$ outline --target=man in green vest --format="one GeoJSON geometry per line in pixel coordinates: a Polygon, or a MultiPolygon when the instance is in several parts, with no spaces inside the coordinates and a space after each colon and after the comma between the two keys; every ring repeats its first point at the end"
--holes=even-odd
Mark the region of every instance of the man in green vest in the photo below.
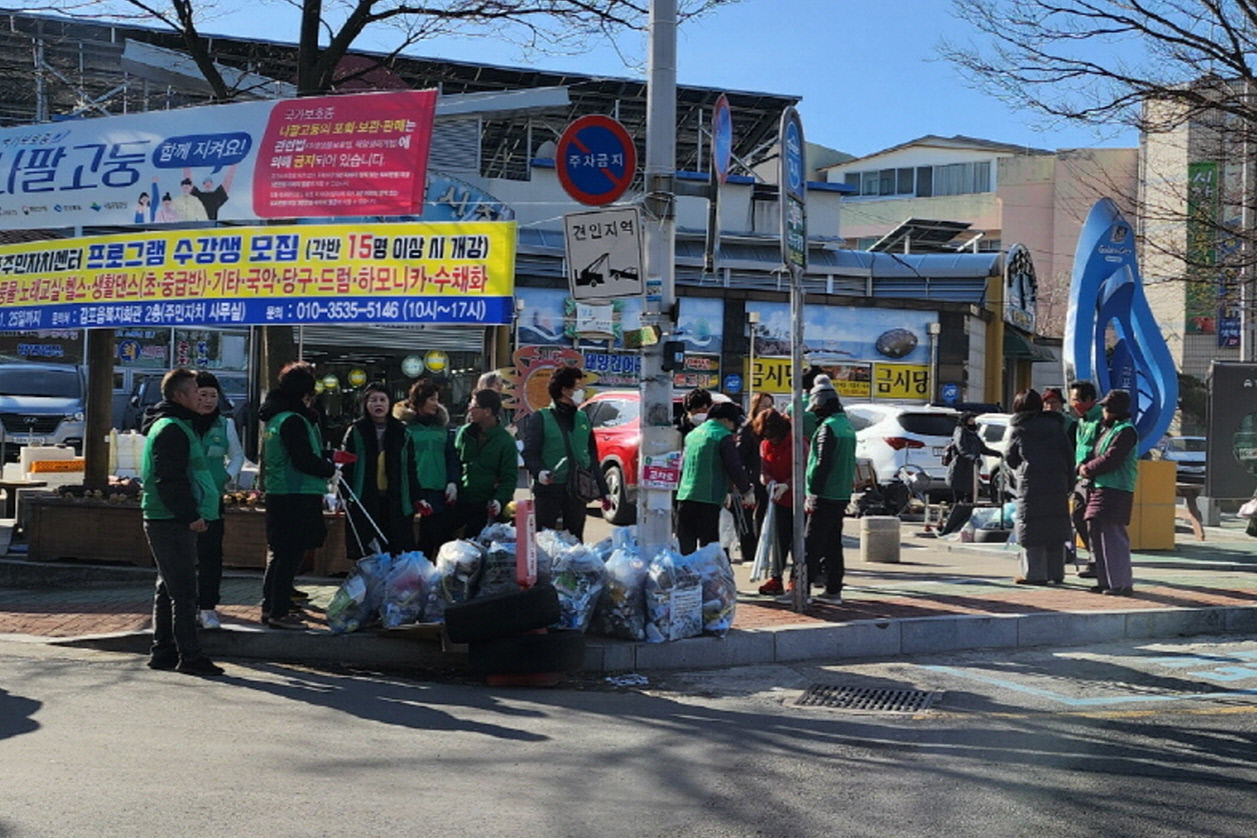
{"type": "MultiPolygon", "coordinates": [[[[1090,459],[1102,418],[1102,407],[1097,402],[1098,395],[1094,384],[1087,380],[1077,380],[1069,385],[1070,420],[1067,430],[1075,451],[1075,467],[1090,459]]],[[[1073,522],[1076,535],[1081,538],[1085,548],[1092,552],[1087,525],[1084,518],[1086,503],[1086,490],[1078,487],[1075,491],[1071,501],[1073,522]]],[[[1091,561],[1077,574],[1082,578],[1096,578],[1096,567],[1093,553],[1091,561]]]]}
{"type": "Polygon", "coordinates": [[[222,675],[225,671],[203,655],[197,630],[197,540],[210,521],[219,518],[219,490],[194,427],[199,403],[196,372],[178,367],[164,375],[161,386],[163,400],[148,412],[147,437],[141,464],[142,493],[141,504],[144,530],[158,571],[153,610],[153,642],[148,667],[206,677],[222,675]]]}
{"type": "Polygon", "coordinates": [[[824,584],[823,600],[840,605],[845,571],[842,543],[843,525],[854,482],[856,437],[835,390],[827,377],[818,376],[810,395],[808,410],[817,416],[818,426],[809,450],[805,478],[805,510],[808,514],[805,530],[805,549],[808,575],[811,584],[824,584]]]}
{"type": "Polygon", "coordinates": [[[1138,435],[1131,418],[1131,393],[1122,389],[1112,389],[1101,402],[1103,414],[1093,448],[1085,461],[1078,466],[1079,475],[1092,481],[1085,510],[1085,519],[1097,573],[1097,584],[1091,591],[1114,596],[1130,596],[1133,591],[1129,536],[1126,529],[1131,519],[1137,474],[1138,435]]]}
{"type": "Polygon", "coordinates": [[[720,512],[732,488],[742,496],[742,505],[751,509],[755,502],[751,483],[738,454],[733,432],[740,417],[740,409],[730,401],[710,406],[705,420],[686,436],[680,482],[677,493],[677,537],[682,554],[692,553],[699,547],[719,541],[720,512]]]}
{"type": "Polygon", "coordinates": [[[501,398],[493,389],[480,389],[473,393],[467,412],[468,423],[458,430],[455,440],[455,448],[461,468],[460,486],[458,497],[458,520],[464,528],[464,538],[475,538],[490,520],[497,520],[513,496],[518,477],[518,452],[513,438],[500,422],[501,398]]]}

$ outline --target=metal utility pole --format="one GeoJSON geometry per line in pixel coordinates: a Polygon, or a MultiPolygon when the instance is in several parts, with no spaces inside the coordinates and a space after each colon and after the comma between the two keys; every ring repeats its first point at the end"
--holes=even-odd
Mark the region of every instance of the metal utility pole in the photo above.
{"type": "MultiPolygon", "coordinates": [[[[680,436],[672,425],[672,379],[664,369],[664,337],[673,334],[675,297],[675,208],[676,82],[676,0],[650,0],[649,49],[643,234],[645,281],[642,325],[657,327],[657,343],[643,347],[641,370],[641,458],[680,449],[680,436]]],[[[667,489],[645,487],[639,478],[638,506],[639,536],[643,557],[653,557],[672,537],[672,492],[667,489]]]]}

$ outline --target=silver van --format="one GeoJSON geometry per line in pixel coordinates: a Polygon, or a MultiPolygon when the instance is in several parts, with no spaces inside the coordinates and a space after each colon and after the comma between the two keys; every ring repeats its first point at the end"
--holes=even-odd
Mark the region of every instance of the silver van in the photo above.
{"type": "Polygon", "coordinates": [[[72,365],[25,362],[0,363],[0,446],[5,461],[16,460],[20,447],[27,445],[70,445],[81,454],[83,440],[86,384],[82,369],[72,365]]]}

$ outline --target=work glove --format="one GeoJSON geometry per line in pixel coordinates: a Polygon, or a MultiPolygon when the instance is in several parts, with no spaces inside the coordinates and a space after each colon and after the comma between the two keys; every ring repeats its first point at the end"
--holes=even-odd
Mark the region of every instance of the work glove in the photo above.
{"type": "Polygon", "coordinates": [[[343,465],[355,463],[359,457],[351,452],[340,450],[335,450],[332,455],[332,461],[338,465],[343,465]]]}
{"type": "Polygon", "coordinates": [[[790,489],[789,484],[785,483],[775,483],[771,491],[771,499],[774,501],[779,501],[786,493],[790,489]]]}
{"type": "Polygon", "coordinates": [[[456,502],[458,495],[458,487],[456,483],[451,482],[445,487],[444,496],[446,504],[451,505],[456,502]]]}
{"type": "Polygon", "coordinates": [[[434,510],[430,503],[425,500],[414,501],[413,508],[415,513],[421,517],[428,517],[434,514],[434,510]]]}
{"type": "Polygon", "coordinates": [[[486,506],[486,510],[490,518],[496,518],[501,513],[502,507],[501,503],[495,499],[488,502],[486,506]]]}
{"type": "Polygon", "coordinates": [[[550,470],[541,470],[537,476],[537,482],[541,485],[550,485],[553,479],[550,470]]]}
{"type": "Polygon", "coordinates": [[[753,489],[748,489],[741,497],[741,503],[743,507],[749,509],[755,507],[756,503],[755,493],[754,493],[753,489]]]}
{"type": "Polygon", "coordinates": [[[814,495],[806,495],[804,508],[806,513],[810,514],[814,512],[817,505],[817,497],[814,495]]]}

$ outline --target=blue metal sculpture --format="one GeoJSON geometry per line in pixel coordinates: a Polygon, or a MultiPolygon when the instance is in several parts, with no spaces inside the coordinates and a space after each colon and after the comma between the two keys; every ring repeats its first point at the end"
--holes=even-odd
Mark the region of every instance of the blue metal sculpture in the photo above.
{"type": "Polygon", "coordinates": [[[1161,439],[1171,423],[1178,401],[1177,369],[1146,298],[1136,258],[1133,230],[1110,199],[1102,199],[1093,206],[1083,227],[1076,250],[1065,329],[1063,353],[1066,381],[1092,380],[1101,394],[1113,388],[1128,389],[1133,397],[1132,419],[1139,434],[1139,454],[1147,452],[1161,439]],[[1111,329],[1116,342],[1108,349],[1106,337],[1111,329]]]}

